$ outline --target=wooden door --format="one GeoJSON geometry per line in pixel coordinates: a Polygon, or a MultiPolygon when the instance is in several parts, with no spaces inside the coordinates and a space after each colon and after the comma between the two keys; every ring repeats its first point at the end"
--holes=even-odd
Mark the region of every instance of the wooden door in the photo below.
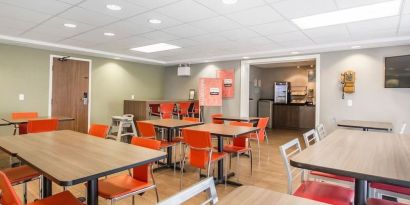
{"type": "Polygon", "coordinates": [[[74,121],[60,122],[59,129],[67,129],[76,131],[86,133],[88,129],[89,80],[89,62],[85,61],[67,59],[63,60],[57,58],[53,58],[52,77],[52,100],[51,104],[52,108],[52,116],[65,116],[74,118],[74,121]]]}

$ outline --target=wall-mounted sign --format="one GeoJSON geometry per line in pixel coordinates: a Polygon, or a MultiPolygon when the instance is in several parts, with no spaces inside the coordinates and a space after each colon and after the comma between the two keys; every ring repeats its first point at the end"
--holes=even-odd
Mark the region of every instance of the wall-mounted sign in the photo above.
{"type": "Polygon", "coordinates": [[[199,102],[200,106],[222,106],[222,91],[221,93],[222,87],[222,79],[216,78],[201,78],[199,79],[198,94],[199,102]]]}
{"type": "Polygon", "coordinates": [[[223,80],[222,95],[224,97],[234,97],[234,69],[230,69],[228,70],[217,70],[217,78],[221,78],[223,80]]]}

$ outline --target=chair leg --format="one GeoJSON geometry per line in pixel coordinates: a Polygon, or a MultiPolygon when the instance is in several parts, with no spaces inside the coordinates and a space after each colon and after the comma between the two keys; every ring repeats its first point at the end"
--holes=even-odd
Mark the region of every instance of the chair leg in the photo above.
{"type": "Polygon", "coordinates": [[[23,183],[23,203],[26,204],[27,204],[27,183],[23,183]]]}
{"type": "Polygon", "coordinates": [[[269,140],[266,130],[264,130],[265,137],[266,143],[267,144],[269,144],[269,140]]]}
{"type": "Polygon", "coordinates": [[[182,161],[182,166],[180,172],[180,190],[182,190],[182,183],[183,173],[185,162],[185,155],[182,161]]]}
{"type": "Polygon", "coordinates": [[[239,153],[237,153],[237,157],[235,170],[235,174],[237,177],[236,176],[238,183],[239,181],[239,172],[238,174],[239,166],[239,155],[240,157],[239,153]]]}
{"type": "Polygon", "coordinates": [[[250,169],[251,167],[251,176],[253,176],[253,157],[252,150],[249,150],[250,160],[251,164],[250,169]]]}
{"type": "Polygon", "coordinates": [[[258,153],[258,163],[260,164],[261,153],[260,144],[259,138],[257,139],[258,153]]]}
{"type": "Polygon", "coordinates": [[[132,205],[135,205],[135,195],[133,195],[132,198],[132,205]]]}

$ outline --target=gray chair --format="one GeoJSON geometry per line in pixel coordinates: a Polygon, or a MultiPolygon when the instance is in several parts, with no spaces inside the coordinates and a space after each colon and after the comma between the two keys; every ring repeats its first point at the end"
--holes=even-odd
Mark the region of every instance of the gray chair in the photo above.
{"type": "Polygon", "coordinates": [[[324,139],[326,137],[327,133],[324,127],[323,123],[320,123],[316,128],[316,130],[320,139],[324,139]]]}
{"type": "Polygon", "coordinates": [[[306,147],[308,147],[316,143],[320,140],[318,135],[315,129],[312,129],[307,132],[303,133],[303,136],[306,147]],[[313,144],[310,143],[314,142],[313,143],[313,144]]]}

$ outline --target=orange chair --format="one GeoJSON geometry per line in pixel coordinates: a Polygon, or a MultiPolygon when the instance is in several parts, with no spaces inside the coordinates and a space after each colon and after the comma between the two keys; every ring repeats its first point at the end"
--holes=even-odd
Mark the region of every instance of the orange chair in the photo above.
{"type": "Polygon", "coordinates": [[[90,127],[88,134],[91,135],[102,138],[106,138],[107,134],[109,130],[109,126],[100,124],[92,124],[90,127]]]}
{"type": "Polygon", "coordinates": [[[258,151],[259,163],[260,161],[260,143],[264,141],[265,139],[266,131],[266,127],[268,123],[269,119],[269,117],[265,117],[267,118],[260,118],[258,122],[257,127],[261,129],[256,133],[251,133],[250,135],[250,139],[253,140],[257,141],[258,151]]]}
{"type": "MultiPolygon", "coordinates": [[[[99,196],[106,199],[111,201],[111,204],[116,201],[120,200],[128,196],[132,196],[133,205],[135,200],[134,196],[146,192],[147,190],[154,189],[156,193],[157,202],[159,202],[159,198],[157,189],[155,181],[152,170],[152,164],[146,164],[132,168],[132,175],[125,174],[112,177],[105,179],[99,180],[98,186],[99,196]],[[152,179],[152,183],[148,182],[150,177],[152,179]]],[[[161,142],[157,140],[138,137],[132,137],[131,144],[148,148],[156,150],[159,150],[161,146],[161,142]]]]}
{"type": "Polygon", "coordinates": [[[211,115],[212,123],[215,124],[224,124],[224,121],[222,120],[218,120],[214,118],[217,117],[221,117],[224,115],[220,113],[217,114],[213,114],[211,115]]]}
{"type": "MultiPolygon", "coordinates": [[[[35,170],[27,165],[23,165],[23,166],[9,168],[2,170],[1,170],[7,177],[12,185],[13,186],[23,184],[23,200],[24,204],[27,204],[27,183],[38,179],[41,180],[40,173],[35,170]]],[[[40,188],[39,190],[39,195],[41,199],[41,197],[40,188]]]]}
{"type": "MultiPolygon", "coordinates": [[[[22,205],[22,204],[15,192],[11,184],[9,179],[7,178],[6,174],[0,171],[0,189],[2,193],[0,200],[0,204],[5,205],[22,205]]],[[[68,191],[64,191],[55,195],[27,204],[30,205],[54,205],[58,204],[71,205],[85,205],[82,203],[74,196],[68,191]]]]}
{"type": "Polygon", "coordinates": [[[152,116],[155,116],[160,117],[159,104],[149,104],[149,118],[151,119],[152,116]]]}
{"type": "Polygon", "coordinates": [[[27,127],[27,133],[34,133],[45,132],[56,131],[58,127],[58,119],[38,119],[36,120],[28,120],[27,127]]]}
{"type": "Polygon", "coordinates": [[[181,119],[181,115],[183,117],[188,117],[189,115],[189,108],[191,104],[191,102],[179,102],[181,103],[177,103],[177,108],[178,108],[176,112],[174,112],[174,115],[177,115],[177,119],[181,119]]]}
{"type": "MultiPolygon", "coordinates": [[[[238,172],[239,160],[240,154],[246,153],[248,152],[250,157],[251,167],[250,165],[251,171],[251,175],[253,171],[252,152],[252,151],[249,145],[248,138],[249,140],[249,134],[241,136],[234,138],[233,139],[233,143],[228,145],[224,145],[223,150],[224,152],[229,154],[230,162],[230,166],[231,168],[232,154],[236,154],[237,161],[236,162],[236,167],[235,172],[238,177],[236,178],[239,179],[238,172]]],[[[253,127],[253,123],[243,122],[230,122],[230,125],[235,126],[253,127]]]]}
{"type": "MultiPolygon", "coordinates": [[[[228,155],[225,153],[221,153],[213,150],[211,139],[211,135],[210,132],[185,129],[182,129],[182,134],[184,141],[188,146],[186,147],[190,149],[188,158],[191,166],[199,169],[201,175],[201,170],[203,169],[207,170],[207,177],[211,176],[210,175],[211,169],[211,164],[213,164],[220,160],[222,160],[228,155]]],[[[182,189],[182,182],[183,172],[187,157],[184,154],[181,169],[180,185],[180,189],[182,189]]],[[[226,171],[228,169],[225,169],[225,176],[227,176],[226,171]]],[[[187,153],[186,150],[184,153],[187,153]]],[[[226,187],[226,180],[225,185],[226,187]]]]}
{"type": "MultiPolygon", "coordinates": [[[[155,139],[157,135],[156,132],[155,128],[153,124],[141,121],[137,121],[137,125],[140,137],[143,138],[155,139]]],[[[176,147],[176,142],[169,142],[163,139],[161,139],[161,149],[165,149],[169,147],[176,147]]],[[[176,165],[174,163],[174,170],[176,169],[176,165]]],[[[176,154],[175,156],[175,162],[176,160],[176,154]]]]}
{"type": "MultiPolygon", "coordinates": [[[[38,118],[38,113],[36,112],[13,112],[11,117],[13,118],[11,119],[31,119],[38,118]]],[[[23,123],[24,124],[16,125],[15,126],[13,135],[16,135],[17,128],[18,128],[20,136],[22,134],[27,134],[27,124],[23,123]]]]}
{"type": "Polygon", "coordinates": [[[194,101],[193,104],[193,106],[189,112],[189,113],[191,117],[195,117],[198,116],[199,118],[199,108],[200,110],[199,105],[199,101],[194,101]]]}
{"type": "Polygon", "coordinates": [[[164,103],[160,104],[160,118],[163,119],[172,119],[173,115],[174,105],[174,103],[164,103]]]}

